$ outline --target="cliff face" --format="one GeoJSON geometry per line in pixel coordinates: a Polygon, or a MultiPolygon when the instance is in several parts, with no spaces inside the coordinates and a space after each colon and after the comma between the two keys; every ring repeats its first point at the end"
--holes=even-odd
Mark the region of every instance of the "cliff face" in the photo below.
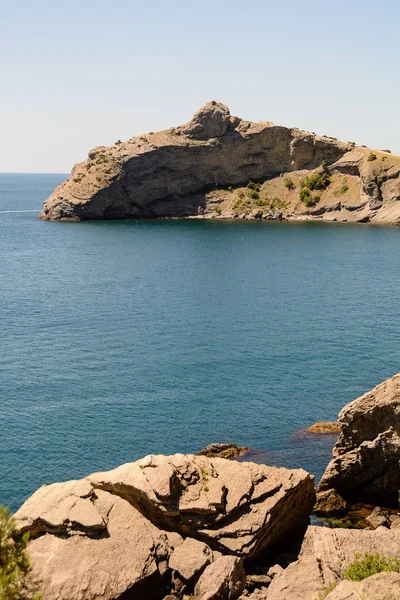
{"type": "Polygon", "coordinates": [[[253,218],[320,218],[324,215],[331,220],[346,220],[396,222],[400,217],[400,159],[387,153],[372,154],[369,150],[329,138],[268,123],[253,123],[231,116],[228,108],[220,103],[210,102],[197,112],[190,122],[180,127],[136,137],[109,147],[100,146],[90,151],[88,160],[74,166],[71,176],[55,190],[45,203],[40,218],[50,220],[111,219],[173,217],[253,218]],[[323,161],[330,178],[329,184],[318,194],[300,197],[304,177],[319,169],[323,161]],[[256,190],[244,188],[249,180],[260,182],[256,190]]]}

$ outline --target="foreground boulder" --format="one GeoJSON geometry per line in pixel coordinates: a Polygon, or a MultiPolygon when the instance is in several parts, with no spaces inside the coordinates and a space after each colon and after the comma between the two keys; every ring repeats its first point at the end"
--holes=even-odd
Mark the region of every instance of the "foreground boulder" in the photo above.
{"type": "Polygon", "coordinates": [[[385,151],[378,152],[300,130],[276,125],[270,122],[254,123],[231,116],[227,105],[212,101],[201,108],[186,125],[141,135],[108,147],[100,146],[90,151],[87,160],[74,166],[70,177],[55,190],[44,204],[40,218],[50,220],[123,219],[174,217],[269,219],[298,218],[366,222],[400,222],[400,159],[385,151]],[[301,196],[304,178],[320,168],[323,162],[330,175],[323,185],[313,182],[309,195],[301,196]],[[249,180],[263,182],[262,188],[245,189],[249,180]]]}
{"type": "MultiPolygon", "coordinates": [[[[326,590],[332,584],[339,583],[346,568],[357,559],[360,554],[369,553],[395,557],[399,557],[400,537],[400,530],[391,530],[381,527],[373,531],[364,530],[338,529],[310,526],[306,533],[298,560],[294,562],[273,579],[268,591],[268,600],[314,600],[326,590]]],[[[369,600],[376,600],[380,596],[365,596],[369,600]]],[[[349,598],[359,598],[356,596],[343,596],[343,600],[349,598]]],[[[347,583],[341,587],[346,588],[347,583]]]]}
{"type": "Polygon", "coordinates": [[[151,455],[134,463],[124,465],[112,471],[91,475],[90,480],[93,487],[122,497],[160,528],[199,539],[215,550],[252,559],[277,543],[295,529],[300,529],[307,523],[315,498],[313,477],[301,469],[291,470],[217,458],[212,459],[202,456],[176,454],[170,457],[151,455]]]}
{"type": "Polygon", "coordinates": [[[179,595],[195,593],[201,599],[238,598],[243,591],[245,578],[242,561],[269,550],[306,525],[315,499],[313,477],[302,470],[290,470],[214,458],[178,454],[170,457],[152,455],[109,472],[94,474],[81,480],[42,486],[16,513],[19,529],[30,533],[29,552],[32,558],[31,581],[39,582],[43,600],[70,600],[159,599],[171,592],[179,595]]]}
{"type": "Polygon", "coordinates": [[[23,505],[16,515],[21,529],[29,532],[33,538],[27,547],[32,560],[32,578],[39,583],[43,600],[113,600],[129,590],[135,599],[158,598],[167,587],[165,576],[167,569],[167,561],[176,544],[182,543],[182,539],[161,531],[145,518],[127,502],[118,497],[99,491],[95,492],[87,479],[42,487],[23,505]]]}
{"type": "Polygon", "coordinates": [[[400,455],[400,374],[397,374],[346,406],[339,414],[340,435],[333,451],[333,458],[326,470],[319,485],[319,491],[335,490],[344,499],[357,500],[366,503],[379,504],[385,506],[398,506],[400,483],[400,471],[399,467],[400,455]]]}

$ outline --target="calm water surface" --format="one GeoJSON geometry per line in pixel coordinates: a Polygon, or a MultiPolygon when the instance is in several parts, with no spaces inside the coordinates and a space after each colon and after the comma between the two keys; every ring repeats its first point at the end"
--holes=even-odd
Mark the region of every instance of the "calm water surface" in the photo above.
{"type": "Polygon", "coordinates": [[[42,202],[65,175],[0,175],[0,306],[1,328],[0,381],[0,502],[15,508],[42,483],[81,477],[93,471],[107,469],[150,453],[195,452],[210,442],[230,440],[255,448],[254,457],[274,464],[302,466],[320,475],[328,458],[333,439],[317,439],[292,434],[318,419],[333,420],[343,405],[400,369],[400,229],[313,223],[307,224],[183,221],[48,223],[37,220],[42,202]]]}

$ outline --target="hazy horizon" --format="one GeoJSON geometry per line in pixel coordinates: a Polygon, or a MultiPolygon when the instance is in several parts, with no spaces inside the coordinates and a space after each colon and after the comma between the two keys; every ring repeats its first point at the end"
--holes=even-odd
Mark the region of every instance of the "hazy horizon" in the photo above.
{"type": "Polygon", "coordinates": [[[277,124],[304,129],[400,154],[400,126],[397,114],[400,97],[400,84],[397,77],[397,31],[400,6],[392,0],[379,6],[370,1],[350,3],[338,0],[334,8],[312,0],[300,4],[291,0],[280,3],[249,0],[245,5],[237,1],[203,2],[200,7],[192,7],[179,0],[168,6],[158,0],[144,4],[122,0],[112,7],[103,0],[82,4],[72,0],[67,9],[44,0],[32,5],[24,0],[17,4],[3,7],[0,28],[0,47],[3,58],[0,70],[3,91],[0,102],[3,119],[0,155],[0,173],[69,173],[74,163],[85,160],[90,149],[98,145],[107,145],[139,134],[168,128],[188,121],[197,109],[212,98],[227,104],[232,114],[253,121],[271,121],[277,124]]]}

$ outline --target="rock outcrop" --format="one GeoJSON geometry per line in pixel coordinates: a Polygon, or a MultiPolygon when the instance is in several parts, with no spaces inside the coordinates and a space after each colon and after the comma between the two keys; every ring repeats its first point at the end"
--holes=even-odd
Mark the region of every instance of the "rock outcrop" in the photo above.
{"type": "Polygon", "coordinates": [[[227,459],[236,458],[240,456],[245,455],[249,448],[247,447],[240,447],[233,443],[212,443],[198,452],[199,456],[206,456],[212,458],[218,457],[227,459]]]}
{"type": "Polygon", "coordinates": [[[186,125],[136,137],[124,142],[119,141],[110,147],[100,146],[90,151],[88,160],[74,166],[71,176],[55,190],[44,205],[40,218],[48,220],[122,219],[173,217],[275,219],[292,218],[387,223],[400,223],[400,159],[387,152],[378,152],[300,130],[276,125],[270,122],[254,123],[232,116],[225,105],[212,101],[203,106],[186,125]],[[319,193],[300,199],[302,179],[325,162],[331,178],[329,187],[317,187],[319,193]],[[240,188],[250,180],[260,181],[260,188],[255,194],[240,188]]]}
{"type": "Polygon", "coordinates": [[[400,574],[393,572],[383,572],[371,576],[359,582],[347,581],[340,582],[337,587],[326,596],[325,600],[394,600],[400,597],[400,574]]]}
{"type": "MultiPolygon", "coordinates": [[[[391,530],[381,527],[374,531],[343,529],[310,526],[306,533],[298,560],[292,563],[273,579],[268,589],[268,600],[316,600],[331,585],[336,583],[340,584],[345,569],[361,555],[368,553],[391,557],[399,557],[400,531],[391,530]]],[[[371,600],[375,600],[378,596],[366,596],[371,600]]],[[[338,590],[348,587],[347,583],[338,590]]],[[[380,589],[385,590],[381,582],[380,589]]],[[[375,590],[380,591],[376,583],[375,590]]],[[[330,598],[336,598],[334,594],[330,598]]]]}
{"type": "Polygon", "coordinates": [[[306,526],[315,498],[313,477],[301,469],[293,470],[207,457],[179,454],[169,457],[153,455],[105,473],[96,473],[81,480],[42,486],[16,513],[19,529],[30,533],[29,552],[32,559],[32,581],[39,582],[43,600],[98,600],[162,598],[171,592],[179,596],[194,593],[197,600],[237,599],[243,591],[245,583],[243,559],[252,559],[265,552],[306,526]]]}
{"type": "Polygon", "coordinates": [[[318,490],[322,492],[332,489],[346,499],[387,506],[398,506],[400,483],[400,374],[397,374],[346,406],[339,414],[340,435],[333,451],[333,459],[329,464],[320,482],[318,490]]]}
{"type": "Polygon", "coordinates": [[[116,494],[126,500],[159,528],[180,533],[203,541],[214,550],[247,558],[253,558],[275,544],[296,528],[300,528],[307,522],[314,499],[314,488],[313,477],[301,469],[289,470],[250,463],[231,461],[219,458],[210,459],[202,456],[176,454],[172,456],[152,455],[134,463],[125,465],[111,471],[90,476],[90,481],[94,488],[116,494]]]}

